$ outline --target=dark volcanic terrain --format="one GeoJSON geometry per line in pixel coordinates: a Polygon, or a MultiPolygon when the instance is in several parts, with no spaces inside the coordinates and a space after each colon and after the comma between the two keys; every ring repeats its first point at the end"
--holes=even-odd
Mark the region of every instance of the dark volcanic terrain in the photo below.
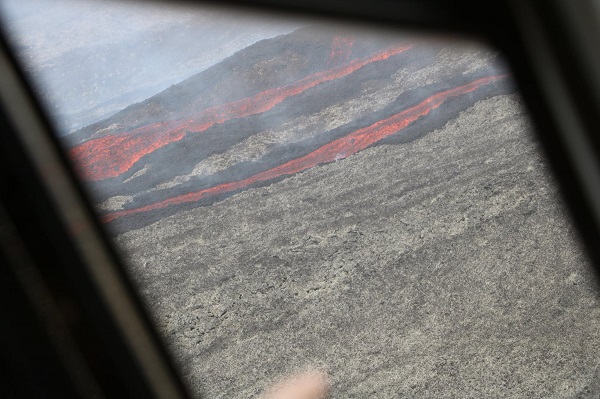
{"type": "Polygon", "coordinates": [[[211,68],[151,98],[68,137],[71,154],[96,199],[101,216],[128,262],[130,272],[193,391],[207,398],[254,398],[277,376],[308,367],[324,368],[332,377],[334,398],[530,397],[599,398],[600,293],[539,148],[524,109],[507,70],[495,52],[476,45],[362,35],[311,28],[256,43],[211,68]]]}

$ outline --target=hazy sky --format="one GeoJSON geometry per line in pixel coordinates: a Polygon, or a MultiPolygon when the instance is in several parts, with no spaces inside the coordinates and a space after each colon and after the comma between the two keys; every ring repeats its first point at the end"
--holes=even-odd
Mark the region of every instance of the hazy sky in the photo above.
{"type": "Polygon", "coordinates": [[[297,21],[265,19],[214,9],[178,6],[171,4],[90,0],[0,0],[0,9],[5,27],[20,57],[24,62],[61,134],[65,134],[110,115],[131,104],[142,100],[210,66],[256,41],[292,31],[302,25],[297,21]]]}

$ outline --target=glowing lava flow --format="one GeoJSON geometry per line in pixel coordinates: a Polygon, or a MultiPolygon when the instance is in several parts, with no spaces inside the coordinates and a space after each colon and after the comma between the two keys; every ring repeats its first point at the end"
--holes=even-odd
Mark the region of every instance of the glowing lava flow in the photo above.
{"type": "Polygon", "coordinates": [[[157,123],[128,132],[89,140],[71,149],[70,154],[77,164],[82,173],[82,179],[96,181],[118,176],[128,170],[142,157],[162,147],[182,139],[187,132],[198,133],[206,130],[215,124],[268,111],[289,97],[297,95],[324,82],[344,77],[371,63],[388,59],[409,49],[412,45],[405,45],[379,52],[368,58],[354,60],[343,66],[313,74],[289,85],[264,91],[247,98],[211,107],[202,111],[192,119],[157,123]]]}
{"type": "Polygon", "coordinates": [[[290,161],[272,169],[254,175],[243,180],[220,184],[216,186],[167,199],[147,206],[110,213],[103,216],[103,222],[109,222],[121,217],[161,209],[173,205],[194,202],[204,198],[241,189],[251,184],[301,172],[318,165],[345,158],[379,141],[396,133],[440,106],[449,98],[466,94],[474,91],[480,87],[505,77],[507,75],[501,75],[481,78],[467,84],[432,95],[420,103],[399,113],[333,141],[306,155],[290,161]]]}

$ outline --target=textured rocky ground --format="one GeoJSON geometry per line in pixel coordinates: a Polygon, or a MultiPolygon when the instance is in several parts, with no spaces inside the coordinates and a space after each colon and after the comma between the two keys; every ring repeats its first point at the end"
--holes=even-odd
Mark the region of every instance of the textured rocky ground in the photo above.
{"type": "Polygon", "coordinates": [[[158,326],[194,392],[207,398],[254,398],[279,375],[308,367],[324,368],[332,377],[334,398],[531,397],[584,398],[599,397],[600,293],[534,136],[521,101],[496,54],[478,47],[388,39],[373,44],[327,33],[322,37],[306,30],[255,45],[205,72],[70,138],[74,155],[98,200],[98,205],[158,326]],[[116,170],[97,160],[81,149],[115,151],[116,170]],[[285,93],[280,102],[270,100],[285,93]]]}
{"type": "Polygon", "coordinates": [[[128,251],[132,272],[155,313],[156,321],[194,388],[210,398],[251,398],[275,375],[311,364],[327,368],[333,377],[335,397],[596,397],[600,392],[596,373],[600,348],[600,301],[588,266],[535,142],[518,96],[509,94],[479,102],[443,127],[409,144],[374,147],[346,159],[300,174],[273,185],[245,192],[211,206],[188,211],[118,237],[119,244],[128,251]]]}

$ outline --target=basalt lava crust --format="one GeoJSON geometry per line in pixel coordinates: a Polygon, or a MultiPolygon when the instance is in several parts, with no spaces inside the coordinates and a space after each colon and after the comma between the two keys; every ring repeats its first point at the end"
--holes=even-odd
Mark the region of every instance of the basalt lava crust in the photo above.
{"type": "Polygon", "coordinates": [[[325,368],[331,374],[335,398],[460,397],[536,397],[589,398],[600,395],[597,369],[600,362],[600,300],[594,278],[537,144],[519,96],[496,53],[483,48],[404,39],[367,40],[350,34],[307,29],[255,44],[208,70],[71,137],[72,153],[97,200],[99,211],[127,260],[129,270],[175,358],[194,392],[208,398],[253,398],[280,374],[311,366],[325,368]]]}

